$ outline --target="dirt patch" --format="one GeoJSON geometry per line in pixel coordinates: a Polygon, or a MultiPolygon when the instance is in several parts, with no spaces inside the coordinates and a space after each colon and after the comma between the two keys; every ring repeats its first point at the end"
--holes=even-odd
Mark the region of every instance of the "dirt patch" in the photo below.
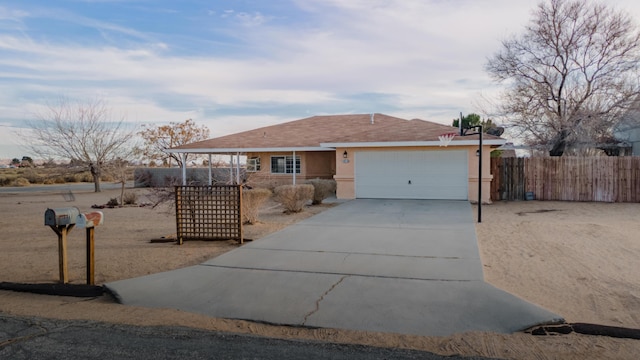
{"type": "MultiPolygon", "coordinates": [[[[483,207],[483,222],[476,227],[486,280],[496,286],[561,315],[569,321],[640,329],[640,274],[637,270],[640,257],[640,204],[532,202],[503,202],[483,207]]],[[[213,318],[171,309],[151,309],[119,305],[108,295],[88,299],[6,291],[0,291],[0,311],[9,314],[67,319],[82,319],[140,325],[179,325],[211,330],[245,333],[278,338],[301,339],[424,350],[446,355],[456,354],[517,359],[598,359],[602,358],[635,359],[640,347],[638,340],[576,334],[538,336],[522,333],[508,335],[478,332],[459,334],[447,337],[428,337],[331,329],[308,329],[213,318]]],[[[105,223],[95,231],[96,280],[98,284],[195,265],[239,246],[235,241],[188,241],[181,246],[171,242],[149,242],[175,234],[175,218],[165,211],[148,207],[125,207],[112,209],[104,208],[105,223]]],[[[105,203],[120,192],[115,190],[101,193],[74,193],[75,201],[67,201],[63,193],[15,194],[0,194],[0,282],[33,283],[55,283],[58,279],[57,237],[44,223],[44,211],[49,207],[78,206],[82,212],[91,211],[91,205],[105,203]]],[[[245,237],[258,241],[264,236],[326,209],[333,205],[312,206],[297,214],[285,215],[277,204],[270,202],[261,210],[258,224],[245,227],[245,237]]],[[[69,275],[72,283],[81,284],[85,281],[85,254],[84,231],[75,228],[69,235],[69,275]]],[[[136,189],[139,201],[145,203],[145,189],[136,189]]]]}
{"type": "Polygon", "coordinates": [[[528,214],[535,214],[546,213],[551,212],[560,211],[562,210],[554,209],[538,209],[540,210],[526,211],[522,211],[515,213],[520,216],[524,216],[528,214]]]}

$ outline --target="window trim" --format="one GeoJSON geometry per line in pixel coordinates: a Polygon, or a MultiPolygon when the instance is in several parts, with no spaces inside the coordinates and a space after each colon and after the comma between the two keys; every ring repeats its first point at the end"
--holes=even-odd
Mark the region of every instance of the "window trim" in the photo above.
{"type": "Polygon", "coordinates": [[[246,167],[246,171],[249,172],[257,172],[261,171],[261,160],[259,156],[255,156],[247,159],[246,167]]]}
{"type": "Polygon", "coordinates": [[[270,160],[271,160],[270,169],[271,174],[281,175],[294,174],[292,169],[295,165],[295,173],[300,175],[301,171],[301,157],[298,155],[295,156],[295,164],[294,166],[293,155],[271,155],[270,160]],[[274,159],[284,159],[284,172],[274,172],[274,159]]]}

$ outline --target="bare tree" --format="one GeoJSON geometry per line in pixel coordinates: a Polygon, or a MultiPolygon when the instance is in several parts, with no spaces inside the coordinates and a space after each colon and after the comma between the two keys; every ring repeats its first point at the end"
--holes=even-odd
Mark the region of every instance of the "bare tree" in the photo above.
{"type": "Polygon", "coordinates": [[[100,182],[103,166],[126,153],[135,134],[134,132],[126,129],[124,123],[124,119],[113,119],[110,108],[100,99],[81,102],[72,102],[66,99],[62,99],[55,104],[48,106],[45,111],[37,115],[37,120],[28,122],[31,132],[28,146],[36,153],[45,158],[55,157],[82,162],[88,166],[93,178],[95,192],[101,192],[100,182]]]}
{"type": "Polygon", "coordinates": [[[640,33],[638,27],[627,14],[604,5],[581,0],[550,0],[539,4],[523,34],[503,41],[501,50],[487,60],[486,69],[496,82],[506,83],[507,88],[502,97],[499,113],[507,118],[507,123],[519,131],[530,144],[547,145],[551,156],[561,156],[565,151],[585,145],[592,146],[613,139],[613,132],[617,123],[640,91],[639,73],[640,57],[640,33]]]}
{"type": "Polygon", "coordinates": [[[144,142],[142,147],[136,151],[149,160],[160,160],[166,165],[170,166],[173,160],[178,166],[182,167],[182,161],[181,157],[174,153],[168,153],[164,150],[199,141],[206,140],[209,136],[210,131],[205,125],[199,126],[190,118],[181,123],[172,122],[168,125],[157,126],[147,125],[143,125],[144,129],[138,132],[144,142]]]}

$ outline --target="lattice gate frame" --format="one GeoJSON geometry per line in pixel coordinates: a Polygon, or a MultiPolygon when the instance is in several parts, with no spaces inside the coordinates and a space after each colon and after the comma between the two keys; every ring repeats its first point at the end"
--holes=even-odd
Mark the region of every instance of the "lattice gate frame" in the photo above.
{"type": "Polygon", "coordinates": [[[243,244],[242,209],[242,185],[213,185],[211,186],[175,186],[176,223],[178,243],[182,244],[184,240],[236,240],[243,244]]]}

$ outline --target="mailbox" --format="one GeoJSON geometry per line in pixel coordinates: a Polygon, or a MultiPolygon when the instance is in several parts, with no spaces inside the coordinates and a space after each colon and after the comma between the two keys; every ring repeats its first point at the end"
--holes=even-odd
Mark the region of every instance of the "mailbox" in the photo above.
{"type": "Polygon", "coordinates": [[[78,215],[76,219],[76,226],[80,228],[92,228],[99,225],[102,225],[104,217],[103,213],[99,211],[91,212],[78,215]]]}
{"type": "Polygon", "coordinates": [[[87,284],[94,285],[95,281],[94,241],[94,227],[103,224],[103,213],[98,211],[81,214],[77,207],[69,207],[67,208],[58,208],[54,209],[48,208],[45,212],[45,226],[50,226],[58,236],[59,269],[60,275],[60,282],[64,284],[68,282],[67,251],[67,234],[76,226],[82,228],[86,228],[87,260],[87,284]]]}
{"type": "Polygon", "coordinates": [[[45,211],[45,215],[44,219],[45,225],[52,226],[63,226],[72,225],[76,223],[77,216],[81,213],[77,207],[68,207],[66,208],[62,208],[50,209],[50,208],[45,211]]]}

